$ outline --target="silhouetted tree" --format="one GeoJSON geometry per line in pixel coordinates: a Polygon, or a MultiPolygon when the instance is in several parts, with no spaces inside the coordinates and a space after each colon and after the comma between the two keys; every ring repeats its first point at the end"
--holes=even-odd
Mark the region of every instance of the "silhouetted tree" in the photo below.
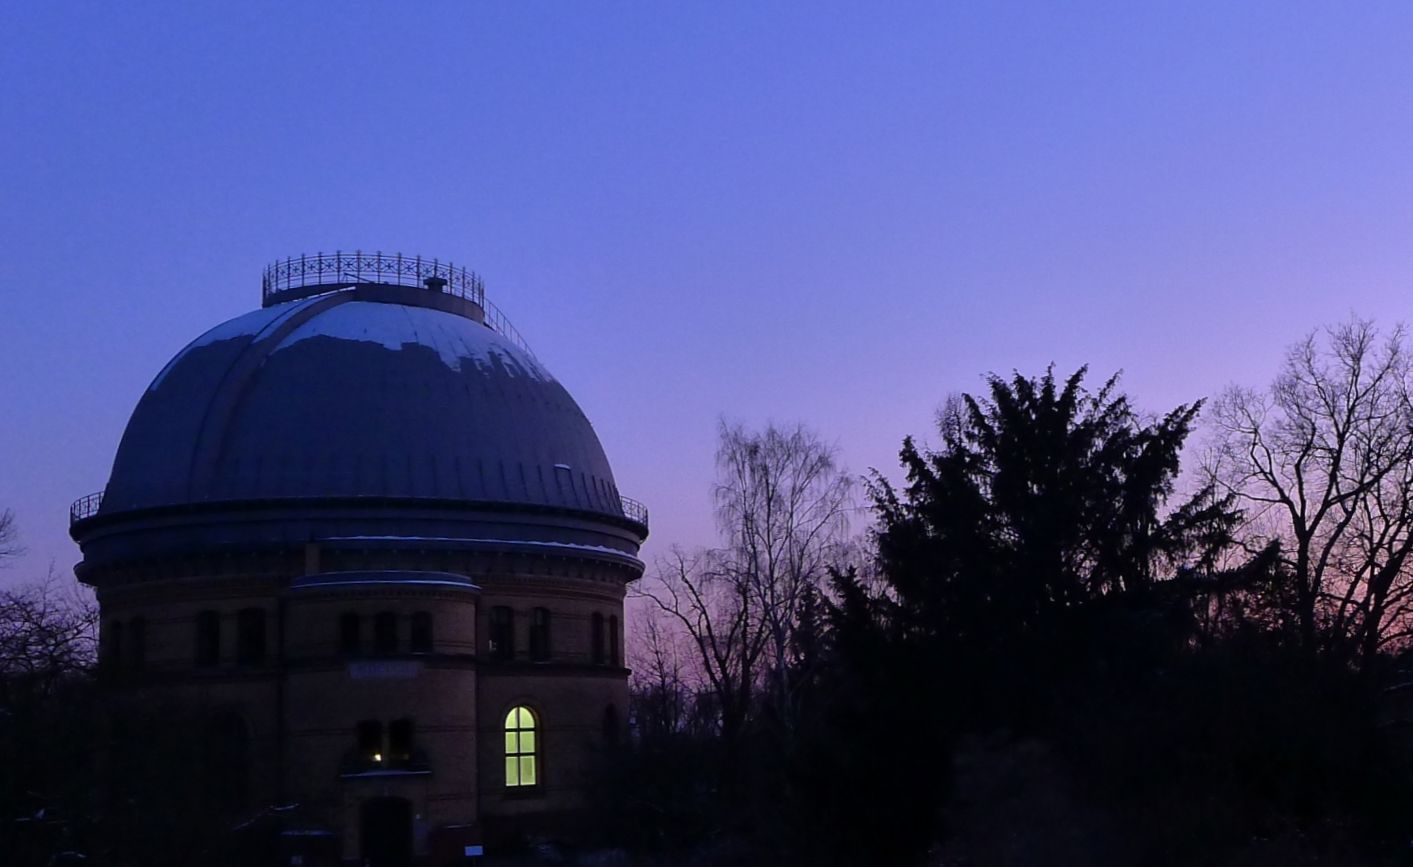
{"type": "Polygon", "coordinates": [[[1203,573],[1215,568],[1239,516],[1207,487],[1170,509],[1181,451],[1201,404],[1182,405],[1154,421],[1144,421],[1117,388],[1116,376],[1092,394],[1083,387],[1085,368],[1059,383],[1051,371],[1038,378],[991,376],[987,397],[962,396],[949,401],[938,418],[942,442],[938,451],[924,451],[908,437],[900,454],[908,479],[900,491],[879,476],[873,482],[880,563],[909,628],[930,640],[933,649],[975,694],[1016,706],[1030,705],[1043,686],[1090,648],[1096,616],[1112,617],[1159,597],[1154,588],[1182,572],[1203,573]]]}
{"type": "Polygon", "coordinates": [[[1213,445],[1207,465],[1211,480],[1241,500],[1248,516],[1240,532],[1251,549],[1278,542],[1287,581],[1263,599],[1274,617],[1289,617],[1307,649],[1342,646],[1358,654],[1368,666],[1382,649],[1404,643],[1413,632],[1413,575],[1408,558],[1413,549],[1413,362],[1402,327],[1382,337],[1372,322],[1354,319],[1308,335],[1288,351],[1283,368],[1268,390],[1230,387],[1215,404],[1213,445]]]}

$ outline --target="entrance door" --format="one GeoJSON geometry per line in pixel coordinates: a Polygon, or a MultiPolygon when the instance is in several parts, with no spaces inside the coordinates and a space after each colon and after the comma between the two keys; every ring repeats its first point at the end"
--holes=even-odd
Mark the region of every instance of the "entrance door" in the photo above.
{"type": "Polygon", "coordinates": [[[384,797],[365,800],[361,808],[361,841],[362,857],[367,867],[410,867],[412,860],[412,815],[411,804],[407,799],[384,797]]]}

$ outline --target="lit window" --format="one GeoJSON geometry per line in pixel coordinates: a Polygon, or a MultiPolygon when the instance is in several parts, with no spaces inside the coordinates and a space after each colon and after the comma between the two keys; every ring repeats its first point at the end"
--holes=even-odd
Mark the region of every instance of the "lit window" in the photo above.
{"type": "Polygon", "coordinates": [[[507,714],[505,724],[505,775],[507,787],[521,787],[537,785],[537,718],[529,707],[520,706],[514,708],[507,714]]]}
{"type": "Polygon", "coordinates": [[[530,652],[532,660],[545,661],[550,658],[550,613],[547,608],[537,607],[532,610],[530,633],[530,652]]]}
{"type": "Polygon", "coordinates": [[[358,723],[356,730],[358,746],[358,755],[363,761],[376,764],[383,763],[383,742],[382,724],[375,720],[366,720],[358,723]]]}
{"type": "Polygon", "coordinates": [[[431,612],[415,612],[411,617],[410,650],[414,653],[431,653],[433,649],[433,624],[431,612]]]}
{"type": "Polygon", "coordinates": [[[219,663],[220,653],[220,618],[218,612],[207,610],[198,613],[196,623],[196,665],[204,667],[214,666],[219,663]]]}

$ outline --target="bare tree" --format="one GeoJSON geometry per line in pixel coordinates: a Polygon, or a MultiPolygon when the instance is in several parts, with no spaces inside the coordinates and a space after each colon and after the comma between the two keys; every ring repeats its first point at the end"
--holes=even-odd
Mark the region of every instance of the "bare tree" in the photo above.
{"type": "Polygon", "coordinates": [[[75,585],[66,585],[52,571],[45,579],[33,584],[0,592],[0,681],[6,689],[18,689],[47,694],[66,678],[91,669],[96,659],[97,606],[91,598],[75,585]]]}
{"type": "Polygon", "coordinates": [[[853,504],[853,480],[838,467],[834,449],[801,425],[784,430],[773,425],[758,433],[721,422],[717,455],[718,480],[713,489],[721,548],[689,555],[679,549],[657,564],[656,574],[635,589],[680,628],[695,652],[701,679],[718,704],[723,738],[734,740],[751,713],[753,699],[767,686],[772,690],[777,711],[790,723],[792,650],[803,607],[825,585],[828,567],[844,558],[849,513],[853,504]]]}
{"type": "Polygon", "coordinates": [[[696,675],[716,701],[722,738],[730,744],[736,740],[748,719],[753,694],[760,678],[760,668],[766,641],[762,620],[752,601],[749,588],[718,564],[715,552],[707,551],[691,554],[675,547],[668,556],[659,560],[655,573],[645,586],[636,587],[634,593],[652,602],[681,632],[694,651],[696,675]]]}
{"type": "Polygon", "coordinates": [[[1221,488],[1238,496],[1246,509],[1245,542],[1253,550],[1278,541],[1289,589],[1282,606],[1289,612],[1303,644],[1312,648],[1323,642],[1353,643],[1367,663],[1383,648],[1409,637],[1413,590],[1408,561],[1413,544],[1413,409],[1410,399],[1413,365],[1402,326],[1382,337],[1372,322],[1355,319],[1311,334],[1290,349],[1280,374],[1267,391],[1232,386],[1215,404],[1213,446],[1208,457],[1208,473],[1221,488]]]}
{"type": "Polygon", "coordinates": [[[800,424],[784,430],[770,425],[761,433],[721,422],[717,455],[718,481],[714,489],[718,530],[726,543],[720,559],[732,582],[743,588],[764,632],[769,676],[774,687],[777,712],[788,715],[792,708],[789,671],[796,661],[791,654],[792,639],[806,601],[824,588],[828,567],[844,558],[855,481],[837,466],[836,450],[800,424]]]}
{"type": "Polygon", "coordinates": [[[18,529],[13,512],[9,509],[5,509],[0,512],[0,568],[8,566],[10,561],[22,555],[25,549],[18,542],[18,529]]]}

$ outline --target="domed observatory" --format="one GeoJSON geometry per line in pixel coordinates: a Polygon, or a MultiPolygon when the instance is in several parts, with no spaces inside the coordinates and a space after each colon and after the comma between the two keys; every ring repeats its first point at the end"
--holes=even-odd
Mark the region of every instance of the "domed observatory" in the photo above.
{"type": "Polygon", "coordinates": [[[341,254],[287,259],[265,270],[262,308],[219,325],[190,343],[157,374],[130,417],[106,489],[73,505],[71,533],[84,553],[76,574],[97,591],[101,609],[101,661],[117,707],[173,708],[210,743],[219,807],[232,815],[293,802],[339,858],[367,864],[449,863],[487,836],[558,833],[585,807],[604,742],[616,738],[628,701],[621,632],[625,586],[643,573],[638,550],[647,534],[647,510],[620,494],[593,427],[573,399],[486,299],[479,277],[444,262],[388,255],[341,254]]]}

